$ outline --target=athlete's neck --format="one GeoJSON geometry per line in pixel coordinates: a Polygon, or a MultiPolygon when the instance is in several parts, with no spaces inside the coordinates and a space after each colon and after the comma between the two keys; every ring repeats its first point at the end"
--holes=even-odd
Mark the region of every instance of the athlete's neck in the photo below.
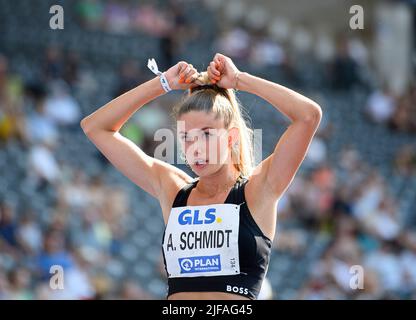
{"type": "Polygon", "coordinates": [[[197,186],[195,187],[198,192],[208,198],[213,197],[221,193],[228,192],[229,190],[235,183],[240,174],[233,165],[231,170],[230,167],[224,166],[220,170],[213,174],[208,176],[200,177],[197,186]]]}

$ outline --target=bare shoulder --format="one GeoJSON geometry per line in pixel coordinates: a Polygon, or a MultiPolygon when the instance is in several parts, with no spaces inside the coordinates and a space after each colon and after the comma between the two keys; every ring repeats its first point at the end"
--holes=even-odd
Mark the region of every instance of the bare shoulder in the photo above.
{"type": "Polygon", "coordinates": [[[166,224],[172,207],[173,202],[178,192],[187,184],[191,183],[194,179],[184,171],[172,165],[166,163],[160,160],[157,164],[161,173],[160,177],[161,181],[160,182],[161,188],[158,194],[158,200],[162,209],[163,217],[166,224]]]}

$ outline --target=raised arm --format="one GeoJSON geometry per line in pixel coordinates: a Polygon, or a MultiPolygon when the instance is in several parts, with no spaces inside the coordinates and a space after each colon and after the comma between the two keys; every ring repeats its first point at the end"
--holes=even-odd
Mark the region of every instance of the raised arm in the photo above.
{"type": "Polygon", "coordinates": [[[245,72],[240,72],[232,62],[230,58],[218,53],[214,58],[209,67],[208,72],[213,79],[218,81],[217,85],[230,88],[234,88],[254,94],[264,99],[270,103],[278,110],[290,119],[291,123],[279,140],[272,154],[260,163],[253,175],[253,179],[261,180],[258,185],[264,186],[265,190],[272,192],[273,197],[279,198],[290,184],[305,157],[312,139],[320,123],[322,115],[322,110],[318,104],[306,97],[292,90],[273,82],[257,77],[245,72]]]}
{"type": "Polygon", "coordinates": [[[279,140],[272,154],[261,163],[258,170],[259,175],[272,192],[276,198],[280,198],[292,181],[307,153],[309,146],[318,127],[322,116],[321,108],[316,103],[300,94],[283,86],[254,76],[247,73],[242,73],[239,78],[238,88],[255,94],[265,99],[290,119],[292,123],[288,127],[279,140]]]}
{"type": "MultiPolygon", "coordinates": [[[[134,183],[153,196],[159,199],[161,188],[161,177],[164,176],[164,184],[169,184],[169,181],[180,180],[189,181],[190,177],[183,171],[169,164],[152,157],[143,152],[136,144],[121,135],[119,131],[129,118],[144,105],[149,102],[165,93],[160,81],[159,75],[114,99],[85,118],[81,122],[81,126],[85,134],[114,166],[134,183]]],[[[184,62],[180,62],[169,69],[165,74],[171,89],[188,89],[191,85],[190,80],[194,78],[197,72],[191,65],[184,62]]]]}

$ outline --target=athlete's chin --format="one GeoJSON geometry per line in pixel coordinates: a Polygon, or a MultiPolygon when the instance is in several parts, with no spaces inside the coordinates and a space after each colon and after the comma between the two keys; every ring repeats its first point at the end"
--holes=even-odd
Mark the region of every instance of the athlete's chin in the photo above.
{"type": "Polygon", "coordinates": [[[203,166],[193,166],[192,168],[193,172],[199,176],[199,177],[208,176],[215,172],[215,166],[208,164],[207,164],[203,166]]]}
{"type": "Polygon", "coordinates": [[[210,174],[208,168],[192,168],[193,172],[199,176],[199,177],[204,176],[206,176],[210,174]]]}

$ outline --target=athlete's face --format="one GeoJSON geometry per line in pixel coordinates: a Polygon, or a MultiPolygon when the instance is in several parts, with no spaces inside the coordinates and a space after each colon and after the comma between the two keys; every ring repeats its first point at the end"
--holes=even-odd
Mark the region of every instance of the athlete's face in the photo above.
{"type": "Polygon", "coordinates": [[[217,171],[224,165],[228,165],[231,161],[231,146],[235,138],[238,131],[236,128],[225,129],[223,120],[220,118],[216,119],[214,113],[207,113],[203,111],[191,111],[182,115],[178,120],[177,126],[178,128],[178,135],[182,149],[185,153],[186,159],[192,170],[199,176],[204,176],[209,175],[217,171]]]}

